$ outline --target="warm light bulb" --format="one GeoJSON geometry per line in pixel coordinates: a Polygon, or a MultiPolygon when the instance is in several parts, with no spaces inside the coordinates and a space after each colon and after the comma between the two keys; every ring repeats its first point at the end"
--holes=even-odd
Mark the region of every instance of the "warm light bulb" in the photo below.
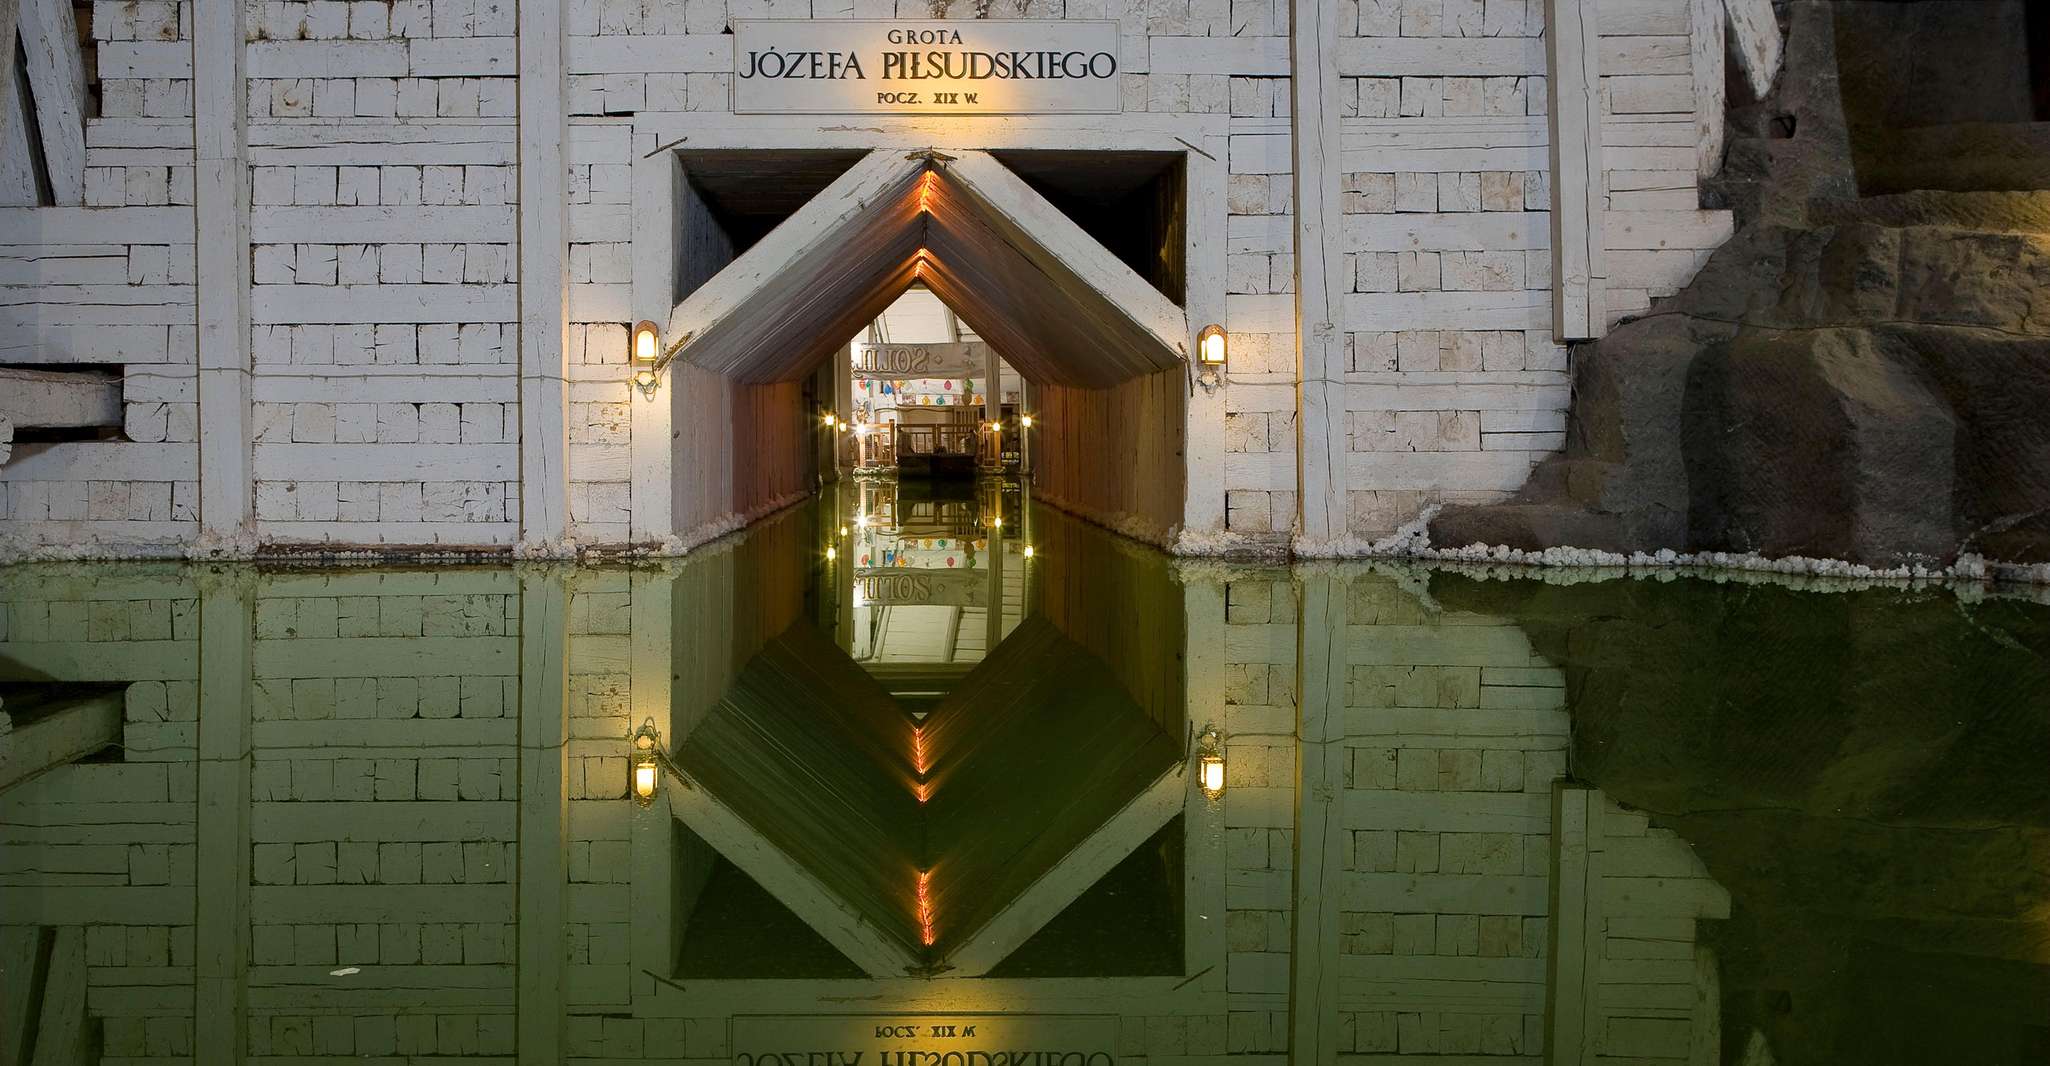
{"type": "Polygon", "coordinates": [[[847,536],[849,531],[847,526],[843,525],[839,528],[839,534],[843,537],[847,536]]]}
{"type": "Polygon", "coordinates": [[[642,328],[635,333],[634,358],[637,362],[652,363],[657,357],[657,338],[655,332],[651,329],[642,328]]]}
{"type": "Polygon", "coordinates": [[[1020,415],[1020,423],[1023,428],[1030,429],[1033,425],[1033,418],[1030,414],[1020,415]]]}
{"type": "Polygon", "coordinates": [[[1023,549],[1023,557],[1027,559],[1031,559],[1035,557],[1035,551],[1034,547],[1030,545],[1026,545],[1023,549]]]}
{"type": "Polygon", "coordinates": [[[1213,796],[1222,792],[1225,786],[1225,764],[1221,755],[1207,754],[1200,759],[1200,784],[1204,792],[1213,796]]]}
{"type": "Polygon", "coordinates": [[[993,516],[991,522],[992,528],[999,529],[1002,527],[1002,520],[1001,516],[993,516]]]}
{"type": "Polygon", "coordinates": [[[655,794],[657,783],[657,766],[651,761],[636,765],[634,769],[634,791],[637,798],[644,803],[650,802],[655,794]]]}
{"type": "Polygon", "coordinates": [[[828,427],[833,427],[837,421],[836,415],[832,413],[828,413],[823,416],[823,424],[828,427]]]}
{"type": "Polygon", "coordinates": [[[1199,335],[1199,359],[1202,364],[1213,367],[1223,366],[1227,362],[1228,354],[1227,348],[1228,340],[1226,332],[1221,326],[1211,325],[1203,329],[1199,335]]]}
{"type": "Polygon", "coordinates": [[[837,559],[837,552],[834,547],[828,546],[825,551],[825,558],[829,563],[837,559]]]}

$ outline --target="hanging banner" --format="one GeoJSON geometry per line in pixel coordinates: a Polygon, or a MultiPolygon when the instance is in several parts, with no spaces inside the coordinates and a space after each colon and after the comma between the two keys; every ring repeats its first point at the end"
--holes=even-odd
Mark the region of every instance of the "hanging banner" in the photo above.
{"type": "Polygon", "coordinates": [[[873,345],[858,342],[852,345],[853,372],[856,377],[896,379],[945,378],[983,378],[987,372],[988,346],[981,342],[941,342],[921,344],[898,344],[888,343],[873,345]]]}
{"type": "Polygon", "coordinates": [[[1114,113],[1122,109],[1118,23],[1107,20],[733,20],[732,110],[736,113],[857,113],[979,115],[1114,113]]]}

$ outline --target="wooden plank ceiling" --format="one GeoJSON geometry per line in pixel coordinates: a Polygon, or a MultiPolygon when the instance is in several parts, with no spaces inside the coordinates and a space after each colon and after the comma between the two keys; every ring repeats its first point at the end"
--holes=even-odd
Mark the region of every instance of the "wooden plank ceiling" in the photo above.
{"type": "MultiPolygon", "coordinates": [[[[869,924],[935,969],[1031,889],[1045,893],[1044,878],[1182,762],[1180,747],[1130,697],[1107,666],[1042,618],[1027,619],[920,723],[833,643],[806,623],[798,623],[749,661],[724,697],[679,746],[676,760],[683,773],[869,924]]],[[[1054,886],[1063,907],[1092,885],[1054,886]]],[[[781,901],[802,916],[816,901],[788,897],[781,901]]],[[[1008,929],[1005,937],[1022,943],[1037,928],[1008,929]]],[[[1009,950],[980,945],[999,958],[1009,950]]]]}
{"type": "Polygon", "coordinates": [[[961,159],[878,150],[851,169],[675,308],[668,336],[688,338],[677,357],[748,383],[787,381],[808,374],[913,284],[926,284],[1028,380],[1079,387],[1107,387],[1182,363],[1188,325],[1181,311],[1020,180],[982,153],[963,153],[961,159]]]}

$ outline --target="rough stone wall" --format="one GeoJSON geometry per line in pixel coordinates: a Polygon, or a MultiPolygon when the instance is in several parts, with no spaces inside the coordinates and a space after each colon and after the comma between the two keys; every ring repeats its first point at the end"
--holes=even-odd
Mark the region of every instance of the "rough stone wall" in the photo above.
{"type": "MultiPolygon", "coordinates": [[[[1581,352],[1575,371],[1576,407],[1565,453],[1546,463],[1514,499],[1497,506],[1447,508],[1431,525],[1433,542],[1453,550],[1477,544],[1540,551],[1551,548],[1842,561],[1800,564],[2029,576],[2049,555],[2043,518],[2050,505],[2050,436],[2033,413],[2050,393],[2033,293],[2046,268],[2039,219],[2046,210],[2045,150],[1981,122],[1898,130],[1858,85],[1900,55],[1892,32],[1913,21],[1912,4],[1794,4],[1789,22],[1786,71],[1770,99],[1746,105],[1719,192],[1737,205],[1747,223],[1675,297],[1581,352]]],[[[1985,86],[1969,80],[1956,88],[1966,105],[1984,105],[1985,86]]],[[[1972,37],[1932,35],[1932,49],[1972,37]]]]}

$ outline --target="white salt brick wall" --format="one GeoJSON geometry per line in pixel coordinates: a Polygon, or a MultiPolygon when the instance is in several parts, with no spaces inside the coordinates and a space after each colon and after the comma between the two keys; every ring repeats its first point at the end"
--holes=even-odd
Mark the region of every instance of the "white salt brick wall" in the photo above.
{"type": "MultiPolygon", "coordinates": [[[[570,299],[569,510],[576,538],[584,542],[619,543],[629,539],[633,505],[630,490],[632,404],[658,402],[641,396],[629,385],[628,340],[633,228],[631,126],[601,119],[622,89],[597,102],[574,91],[578,78],[572,78],[571,108],[573,125],[569,148],[571,202],[569,268],[570,299]]],[[[638,98],[630,111],[641,111],[648,105],[638,98]]]]}
{"type": "Polygon", "coordinates": [[[515,537],[518,517],[514,230],[513,84],[512,67],[514,21],[510,3],[313,4],[266,3],[250,53],[251,170],[255,497],[259,532],[266,540],[417,544],[507,544],[515,537]],[[309,122],[349,126],[353,143],[340,151],[309,135],[309,122]]]}
{"type": "MultiPolygon", "coordinates": [[[[257,534],[270,542],[505,545],[516,539],[519,513],[515,233],[516,9],[510,0],[266,1],[249,7],[247,52],[257,534]]],[[[1543,7],[1537,0],[1341,0],[1336,58],[1342,148],[1329,170],[1343,213],[1335,293],[1346,343],[1341,465],[1350,534],[1379,537],[1436,502],[1502,499],[1562,442],[1569,362],[1548,334],[1551,269],[1543,7]]],[[[1233,338],[1222,430],[1225,528],[1250,542],[1284,543],[1297,511],[1293,197],[1287,0],[1161,0],[1141,6],[1020,0],[937,9],[923,0],[687,0],[662,6],[583,0],[568,8],[569,513],[578,542],[618,543],[630,536],[633,403],[624,355],[634,256],[631,138],[636,120],[729,110],[732,18],[1067,18],[1117,21],[1126,113],[1229,116],[1224,322],[1233,338]]],[[[190,540],[200,419],[194,385],[191,4],[97,0],[94,20],[103,103],[88,132],[86,205],[154,214],[67,216],[38,211],[35,241],[0,225],[0,344],[8,362],[106,361],[127,367],[125,439],[165,453],[149,472],[85,455],[0,472],[0,534],[37,542],[190,540]]],[[[1686,0],[1607,0],[1598,6],[1610,323],[1682,287],[1729,232],[1729,214],[1699,210],[1696,174],[1703,116],[1686,0]]]]}
{"type": "Polygon", "coordinates": [[[437,1002],[430,990],[417,1011],[367,1010],[365,1019],[340,1027],[319,1012],[296,1009],[262,991],[299,967],[361,966],[387,973],[414,968],[425,982],[490,986],[460,974],[498,972],[515,960],[512,896],[514,882],[519,598],[509,572],[282,576],[264,581],[256,597],[253,653],[250,984],[254,1006],[249,1026],[252,1054],[294,1056],[511,1054],[510,998],[437,1002]]]}

